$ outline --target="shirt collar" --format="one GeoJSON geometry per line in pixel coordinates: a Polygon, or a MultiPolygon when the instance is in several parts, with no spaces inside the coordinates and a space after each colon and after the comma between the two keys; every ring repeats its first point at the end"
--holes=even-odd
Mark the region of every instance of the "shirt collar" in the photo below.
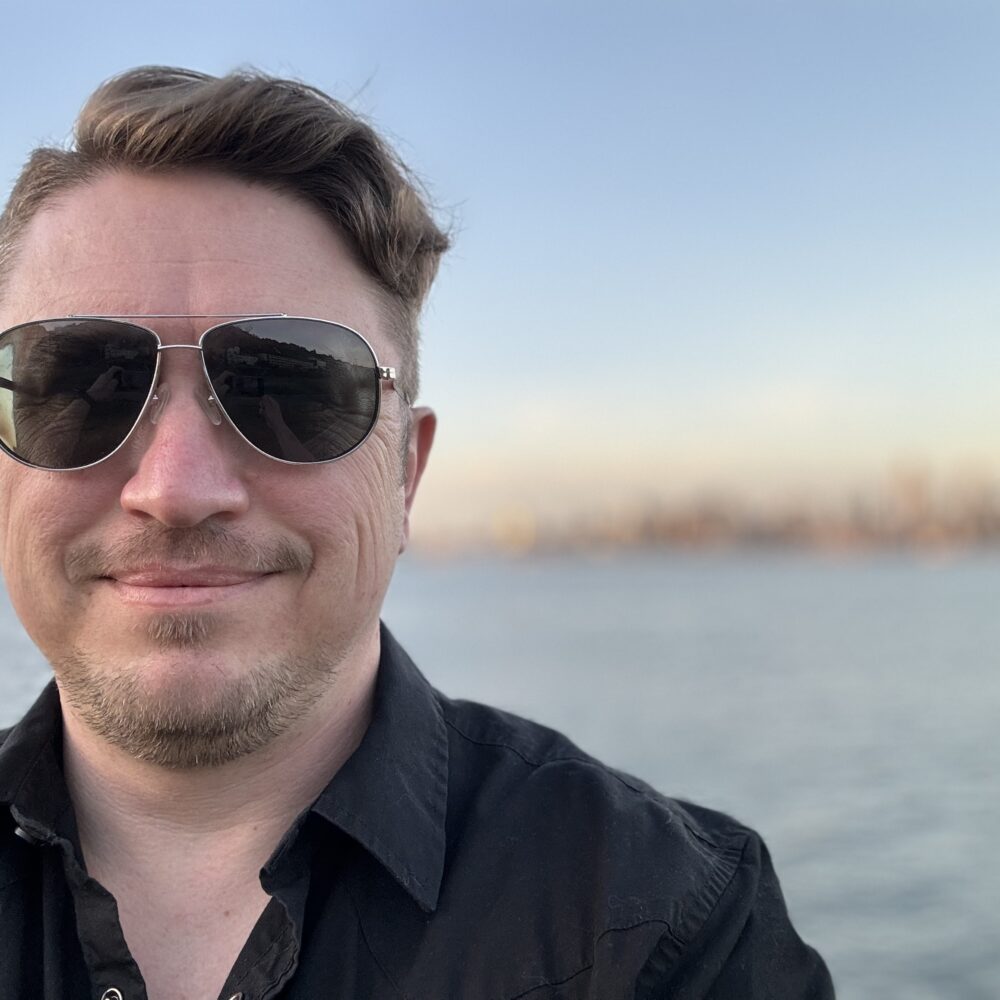
{"type": "Polygon", "coordinates": [[[381,631],[381,650],[372,721],[357,750],[340,769],[313,806],[313,811],[352,837],[374,856],[427,913],[436,908],[444,867],[448,772],[448,738],[439,697],[383,624],[381,631]]]}
{"type": "Polygon", "coordinates": [[[25,715],[10,731],[0,750],[0,802],[12,806],[12,813],[27,821],[35,835],[47,839],[59,828],[72,812],[63,776],[61,760],[62,737],[59,695],[54,681],[50,681],[25,715]]]}
{"type": "MultiPolygon", "coordinates": [[[[371,723],[358,748],[332,779],[311,810],[346,833],[373,855],[427,913],[436,908],[444,866],[448,773],[448,737],[437,694],[383,624],[381,631],[381,651],[371,723]]],[[[57,687],[51,681],[32,707],[10,733],[0,749],[0,801],[15,807],[18,814],[31,820],[37,834],[49,834],[62,826],[71,810],[61,768],[61,714],[57,687]]]]}

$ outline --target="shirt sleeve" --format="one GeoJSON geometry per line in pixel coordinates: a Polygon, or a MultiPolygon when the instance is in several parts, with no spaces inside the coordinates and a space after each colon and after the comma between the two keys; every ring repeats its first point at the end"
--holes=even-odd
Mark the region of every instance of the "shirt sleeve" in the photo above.
{"type": "Polygon", "coordinates": [[[755,833],[748,841],[738,869],[706,921],[686,946],[668,933],[662,937],[638,978],[635,995],[637,1000],[834,1000],[833,983],[824,961],[814,949],[804,943],[791,924],[781,890],[767,850],[755,833]]]}

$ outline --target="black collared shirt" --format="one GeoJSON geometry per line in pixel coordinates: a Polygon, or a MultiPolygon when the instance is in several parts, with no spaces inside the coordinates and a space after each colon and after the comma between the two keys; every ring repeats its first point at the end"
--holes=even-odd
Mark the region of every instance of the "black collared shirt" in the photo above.
{"type": "MultiPolygon", "coordinates": [[[[314,804],[292,826],[260,874],[271,899],[229,976],[220,998],[303,1000],[690,1000],[694,998],[828,998],[834,995],[824,963],[791,928],[775,874],[759,836],[723,815],[663,797],[638,780],[605,767],[551,730],[481,705],[449,700],[433,690],[384,628],[374,716],[362,743],[314,804]]],[[[123,938],[113,897],[85,872],[61,764],[61,720],[57,692],[51,684],[0,747],[0,926],[0,999],[5,1000],[145,1000],[144,982],[123,938]]]]}

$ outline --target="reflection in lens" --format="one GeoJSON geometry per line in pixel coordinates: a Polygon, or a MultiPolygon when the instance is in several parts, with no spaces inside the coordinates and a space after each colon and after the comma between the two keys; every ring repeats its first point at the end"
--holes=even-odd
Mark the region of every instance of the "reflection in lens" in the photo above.
{"type": "Polygon", "coordinates": [[[13,345],[8,341],[3,341],[0,345],[0,441],[9,448],[13,447],[16,442],[16,436],[13,412],[13,345]]]}
{"type": "Polygon", "coordinates": [[[17,326],[0,337],[0,440],[7,451],[26,462],[49,469],[68,469],[88,465],[108,456],[125,440],[135,423],[148,396],[155,370],[157,341],[151,332],[120,321],[88,320],[55,320],[17,326]]]}
{"type": "Polygon", "coordinates": [[[347,453],[361,443],[373,427],[378,411],[379,381],[374,355],[361,337],[345,327],[319,320],[280,318],[266,318],[230,324],[213,329],[203,340],[205,364],[218,400],[241,433],[259,449],[272,456],[293,462],[326,461],[347,453]]]}

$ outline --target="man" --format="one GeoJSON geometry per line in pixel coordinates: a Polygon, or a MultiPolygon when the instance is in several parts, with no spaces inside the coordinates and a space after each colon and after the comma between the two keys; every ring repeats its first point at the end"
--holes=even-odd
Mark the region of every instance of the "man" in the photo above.
{"type": "Polygon", "coordinates": [[[416,318],[447,242],[389,147],[345,108],[309,87],[247,73],[222,78],[153,67],[129,72],[99,88],[82,111],[72,150],[36,150],[18,180],[0,225],[0,558],[11,599],[26,628],[54,668],[55,681],[0,746],[0,993],[5,997],[183,1000],[346,997],[472,1000],[831,996],[825,965],[793,932],[766,852],[757,836],[724,816],[672,801],[589,758],[558,734],[482,706],[452,702],[430,688],[378,618],[435,432],[434,413],[412,405],[417,393],[416,318]]]}

